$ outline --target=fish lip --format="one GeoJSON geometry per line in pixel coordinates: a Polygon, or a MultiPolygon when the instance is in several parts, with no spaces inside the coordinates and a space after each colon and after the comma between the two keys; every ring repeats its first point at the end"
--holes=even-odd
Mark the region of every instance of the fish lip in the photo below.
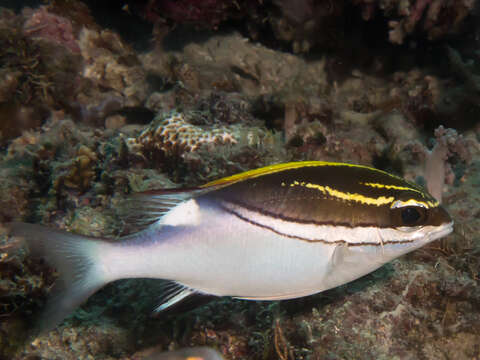
{"type": "Polygon", "coordinates": [[[453,232],[454,223],[453,219],[452,221],[441,226],[441,228],[434,232],[430,234],[429,239],[430,237],[429,241],[437,240],[438,239],[448,235],[453,232]]]}

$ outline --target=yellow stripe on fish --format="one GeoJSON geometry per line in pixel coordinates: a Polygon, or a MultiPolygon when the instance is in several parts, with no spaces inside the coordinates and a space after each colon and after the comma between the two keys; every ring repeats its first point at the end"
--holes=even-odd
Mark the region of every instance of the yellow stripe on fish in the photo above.
{"type": "Polygon", "coordinates": [[[303,186],[310,189],[316,189],[324,194],[336,199],[344,201],[350,201],[357,202],[368,205],[374,205],[378,206],[387,204],[391,204],[394,200],[394,197],[390,196],[390,197],[381,196],[376,198],[369,197],[359,194],[355,193],[343,192],[333,189],[328,186],[324,186],[316,184],[295,181],[289,185],[290,187],[297,186],[303,186]]]}
{"type": "Polygon", "coordinates": [[[290,162],[271,165],[256,169],[247,171],[237,174],[209,182],[201,187],[205,188],[213,186],[217,186],[228,185],[236,182],[284,171],[289,170],[308,167],[335,166],[342,166],[367,169],[399,179],[403,179],[394,175],[378,169],[362,165],[336,162],[314,161],[301,161],[297,162],[290,162]]]}

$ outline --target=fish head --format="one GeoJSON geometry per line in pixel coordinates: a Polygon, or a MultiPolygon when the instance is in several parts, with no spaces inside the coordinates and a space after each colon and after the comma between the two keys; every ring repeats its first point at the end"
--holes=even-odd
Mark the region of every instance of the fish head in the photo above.
{"type": "Polygon", "coordinates": [[[397,200],[393,202],[388,210],[390,222],[389,226],[379,228],[377,242],[384,250],[397,256],[421,247],[433,241],[448,235],[453,231],[453,220],[443,206],[434,200],[427,203],[423,201],[417,200],[411,198],[405,201],[403,200],[397,200]]]}
{"type": "Polygon", "coordinates": [[[383,207],[383,213],[379,222],[367,227],[345,228],[337,228],[336,234],[330,238],[337,238],[349,236],[349,242],[337,244],[332,254],[328,273],[322,284],[326,290],[356,279],[377,269],[386,263],[403,255],[420,248],[433,241],[448,235],[453,231],[453,220],[443,206],[433,201],[429,204],[422,201],[415,201],[410,197],[407,201],[399,200],[393,202],[389,209],[383,207]]]}
{"type": "MultiPolygon", "coordinates": [[[[269,169],[256,172],[245,179],[241,176],[234,177],[234,183],[211,194],[220,199],[226,209],[263,227],[285,236],[307,242],[323,242],[327,244],[345,244],[349,246],[379,246],[408,244],[413,248],[421,246],[451,232],[453,227],[452,220],[442,205],[423,188],[400,177],[370,167],[340,163],[304,162],[291,165],[285,164],[269,169]]],[[[223,184],[220,180],[213,185],[223,184]]]]}

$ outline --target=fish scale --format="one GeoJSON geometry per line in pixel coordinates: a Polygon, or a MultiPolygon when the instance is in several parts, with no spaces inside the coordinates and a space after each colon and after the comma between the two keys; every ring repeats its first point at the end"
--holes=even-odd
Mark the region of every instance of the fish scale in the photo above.
{"type": "Polygon", "coordinates": [[[174,282],[155,311],[162,311],[195,293],[255,300],[279,300],[311,295],[346,283],[367,274],[391,260],[450,233],[454,223],[443,207],[430,195],[420,187],[394,175],[366,166],[315,161],[306,161],[273,165],[223,178],[194,189],[168,189],[135,194],[125,210],[132,218],[140,220],[138,231],[113,242],[73,234],[33,224],[15,223],[10,225],[12,235],[24,238],[33,255],[43,257],[57,269],[60,277],[55,286],[53,295],[39,321],[39,330],[52,329],[80,304],[108,282],[124,278],[157,278],[174,282]]]}

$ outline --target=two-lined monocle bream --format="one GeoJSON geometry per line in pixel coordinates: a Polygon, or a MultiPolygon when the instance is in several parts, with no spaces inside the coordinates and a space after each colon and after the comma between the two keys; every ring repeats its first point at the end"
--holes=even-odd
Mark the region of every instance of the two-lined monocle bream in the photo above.
{"type": "Polygon", "coordinates": [[[137,205],[130,208],[131,214],[151,224],[144,229],[114,242],[82,236],[37,225],[21,223],[11,223],[11,234],[24,238],[33,255],[43,256],[60,274],[41,320],[41,329],[51,329],[92,294],[109,282],[124,278],[154,278],[170,280],[178,285],[156,309],[160,311],[194,293],[258,300],[288,299],[310,295],[341,285],[365,275],[389,261],[450,233],[454,224],[442,206],[422,188],[393,175],[370,167],[340,163],[309,161],[273,165],[224,178],[194,189],[169,189],[133,195],[137,205]]]}

